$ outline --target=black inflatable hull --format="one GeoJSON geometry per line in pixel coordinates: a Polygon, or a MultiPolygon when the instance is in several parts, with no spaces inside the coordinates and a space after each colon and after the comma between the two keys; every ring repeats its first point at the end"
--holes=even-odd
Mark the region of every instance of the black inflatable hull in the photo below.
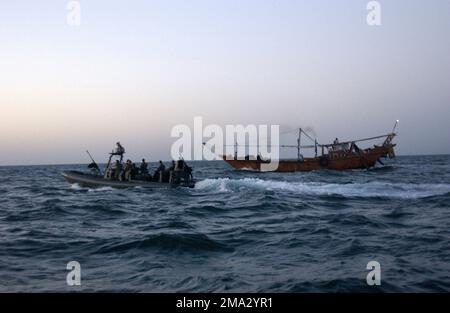
{"type": "Polygon", "coordinates": [[[105,179],[102,177],[76,171],[68,171],[61,174],[69,183],[73,184],[77,184],[83,187],[96,188],[106,187],[119,188],[131,188],[135,187],[156,188],[160,189],[162,188],[185,187],[193,188],[195,186],[195,182],[191,182],[188,184],[180,183],[182,184],[161,183],[157,182],[139,180],[129,181],[118,181],[105,179]]]}

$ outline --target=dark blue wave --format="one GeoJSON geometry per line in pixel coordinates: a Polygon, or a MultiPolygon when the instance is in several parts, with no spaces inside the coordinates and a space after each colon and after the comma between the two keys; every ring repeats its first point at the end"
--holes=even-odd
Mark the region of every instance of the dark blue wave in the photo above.
{"type": "Polygon", "coordinates": [[[161,249],[173,251],[177,250],[181,252],[196,252],[200,251],[209,252],[229,252],[233,250],[225,245],[211,239],[207,236],[203,234],[188,233],[182,234],[171,234],[164,233],[143,237],[145,238],[139,239],[124,242],[120,241],[106,244],[99,248],[97,253],[125,252],[131,250],[161,249]]]}

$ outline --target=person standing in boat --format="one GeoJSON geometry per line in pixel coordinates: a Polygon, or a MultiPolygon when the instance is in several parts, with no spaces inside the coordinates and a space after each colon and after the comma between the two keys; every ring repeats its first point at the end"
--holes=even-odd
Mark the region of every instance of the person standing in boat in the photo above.
{"type": "Polygon", "coordinates": [[[174,179],[174,171],[176,167],[176,163],[173,159],[171,165],[168,170],[169,174],[169,183],[172,183],[174,179]]]}
{"type": "Polygon", "coordinates": [[[135,178],[139,173],[139,169],[134,162],[131,162],[131,168],[132,166],[131,175],[131,179],[135,179],[135,178]]]}
{"type": "Polygon", "coordinates": [[[161,160],[159,161],[159,165],[155,173],[155,178],[160,182],[162,182],[164,173],[165,171],[165,166],[161,160]]]}
{"type": "Polygon", "coordinates": [[[112,178],[118,180],[120,180],[122,172],[122,163],[118,160],[117,159],[114,165],[111,169],[112,175],[109,176],[112,178]]]}
{"type": "Polygon", "coordinates": [[[131,181],[131,176],[132,168],[133,168],[131,160],[128,159],[126,162],[123,172],[124,174],[124,179],[127,181],[131,181]]]}
{"type": "Polygon", "coordinates": [[[139,170],[140,170],[140,174],[143,175],[147,175],[148,173],[148,165],[145,159],[142,159],[139,170]]]}
{"type": "Polygon", "coordinates": [[[334,142],[333,140],[333,145],[332,147],[334,151],[340,150],[339,149],[339,142],[338,138],[335,138],[334,142]]]}

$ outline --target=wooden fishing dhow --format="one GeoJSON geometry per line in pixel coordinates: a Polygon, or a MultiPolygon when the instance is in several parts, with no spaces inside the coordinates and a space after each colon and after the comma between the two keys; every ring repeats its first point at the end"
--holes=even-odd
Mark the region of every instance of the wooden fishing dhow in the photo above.
{"type": "MultiPolygon", "coordinates": [[[[396,135],[395,131],[398,121],[397,121],[391,133],[374,137],[342,142],[335,142],[331,144],[318,144],[317,140],[312,138],[300,128],[297,141],[297,145],[281,145],[280,147],[297,149],[297,159],[287,160],[278,160],[278,166],[272,171],[279,172],[313,171],[325,169],[338,171],[354,169],[367,169],[375,166],[377,162],[383,165],[382,158],[395,158],[394,148],[397,144],[391,143],[396,135]],[[373,140],[385,138],[384,142],[380,145],[374,145],[370,148],[362,149],[356,144],[360,142],[373,140]],[[315,149],[315,157],[303,158],[301,153],[301,149],[315,149]],[[315,143],[313,145],[305,146],[301,146],[301,135],[303,134],[315,143]],[[319,149],[321,153],[318,155],[319,149]]],[[[236,169],[240,170],[261,171],[265,171],[268,166],[261,166],[271,162],[260,157],[252,158],[248,156],[240,160],[235,152],[235,156],[223,156],[223,160],[236,169]]]]}

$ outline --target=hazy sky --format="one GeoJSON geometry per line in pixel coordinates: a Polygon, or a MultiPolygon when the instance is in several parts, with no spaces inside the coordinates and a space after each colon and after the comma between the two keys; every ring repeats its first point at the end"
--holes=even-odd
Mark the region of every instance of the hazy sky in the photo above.
{"type": "Polygon", "coordinates": [[[367,1],[222,0],[188,1],[119,1],[81,0],[81,24],[75,27],[67,24],[67,1],[1,1],[0,3],[0,165],[87,162],[84,150],[89,149],[101,162],[119,139],[124,144],[131,158],[168,159],[172,142],[169,131],[176,123],[192,124],[193,116],[202,116],[206,124],[280,124],[284,128],[306,126],[314,128],[320,142],[328,142],[338,136],[341,140],[380,134],[390,131],[395,120],[400,119],[397,154],[450,153],[450,0],[423,1],[401,0],[381,1],[382,26],[367,26],[367,1]]]}

